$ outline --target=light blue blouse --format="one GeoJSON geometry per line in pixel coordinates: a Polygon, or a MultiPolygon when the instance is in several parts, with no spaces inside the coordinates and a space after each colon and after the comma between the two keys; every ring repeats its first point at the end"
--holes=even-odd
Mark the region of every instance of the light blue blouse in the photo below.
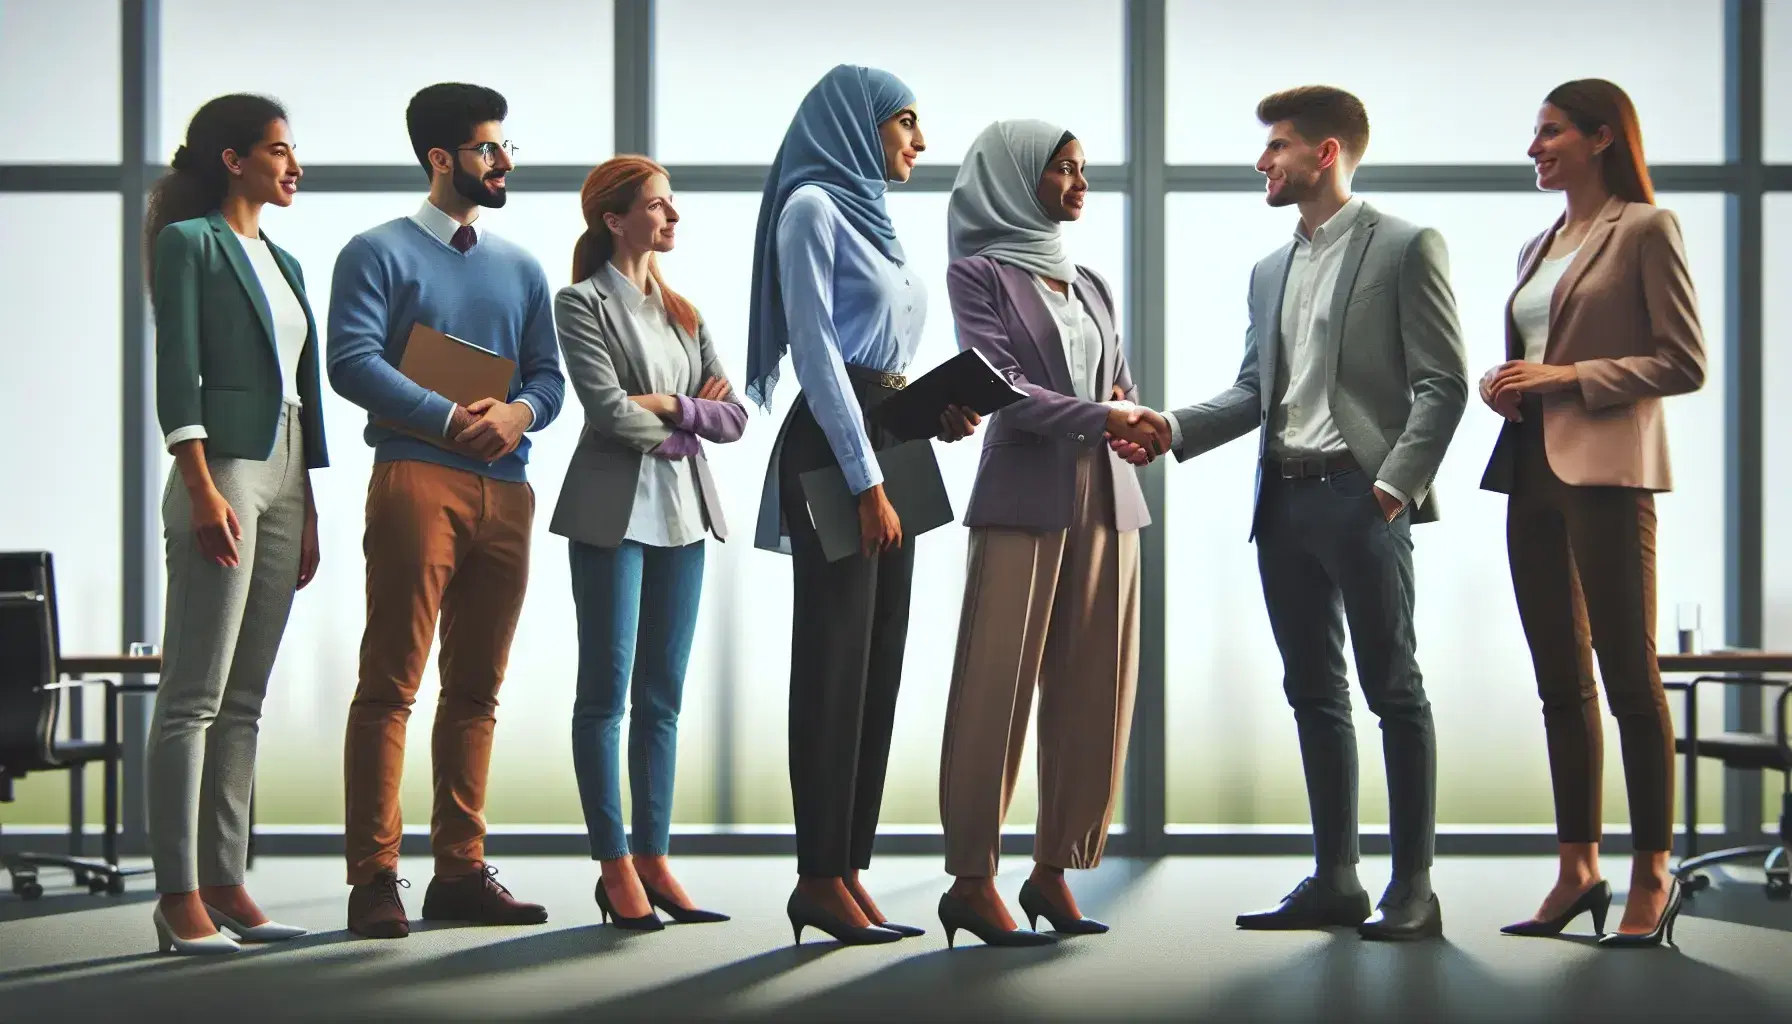
{"type": "Polygon", "coordinates": [[[848,223],[826,191],[810,183],[791,192],[777,226],[778,263],[791,359],[804,395],[855,495],[881,483],[883,478],[865,430],[862,414],[845,367],[849,364],[887,373],[904,374],[916,353],[926,315],[926,289],[909,265],[893,262],[848,223]]]}

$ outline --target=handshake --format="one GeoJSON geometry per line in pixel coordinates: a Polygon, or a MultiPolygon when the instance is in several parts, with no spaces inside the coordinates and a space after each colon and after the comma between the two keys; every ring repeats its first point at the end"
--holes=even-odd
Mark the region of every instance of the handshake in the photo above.
{"type": "Polygon", "coordinates": [[[1144,466],[1172,449],[1172,431],[1165,414],[1125,401],[1116,390],[1115,400],[1108,403],[1107,423],[1105,429],[1109,446],[1126,461],[1136,466],[1144,466]]]}

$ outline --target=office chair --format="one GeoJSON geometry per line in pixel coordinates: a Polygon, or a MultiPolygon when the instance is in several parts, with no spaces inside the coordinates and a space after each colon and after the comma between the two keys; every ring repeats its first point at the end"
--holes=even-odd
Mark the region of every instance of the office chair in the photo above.
{"type": "Polygon", "coordinates": [[[1676,751],[1685,755],[1685,796],[1688,853],[1674,869],[1674,874],[1691,893],[1710,887],[1711,878],[1701,870],[1717,864],[1761,859],[1767,875],[1765,890],[1769,900],[1792,900],[1792,863],[1787,852],[1792,846],[1792,747],[1788,741],[1788,710],[1792,684],[1745,675],[1720,674],[1700,676],[1689,683],[1668,684],[1671,688],[1686,690],[1687,736],[1676,738],[1676,751]],[[1697,766],[1699,758],[1711,758],[1732,769],[1781,772],[1782,796],[1778,843],[1749,845],[1697,855],[1697,766]],[[1698,736],[1695,690],[1700,682],[1757,686],[1778,690],[1773,733],[1728,732],[1706,737],[1698,736]]]}
{"type": "Polygon", "coordinates": [[[48,552],[0,552],[0,803],[13,800],[13,781],[35,772],[58,771],[83,772],[87,763],[100,762],[105,770],[103,859],[26,852],[0,853],[0,862],[10,875],[13,892],[26,899],[37,899],[44,891],[37,877],[40,866],[71,869],[77,885],[87,885],[92,892],[124,893],[126,877],[149,870],[120,868],[117,855],[119,730],[117,720],[117,684],[109,680],[65,681],[59,667],[60,647],[52,559],[48,552]],[[103,740],[57,739],[63,693],[89,685],[104,685],[106,702],[106,734],[103,740]]]}

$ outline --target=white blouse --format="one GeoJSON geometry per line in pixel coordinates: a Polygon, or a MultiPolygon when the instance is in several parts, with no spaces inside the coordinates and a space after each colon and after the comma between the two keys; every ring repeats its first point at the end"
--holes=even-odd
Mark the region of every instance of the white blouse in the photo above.
{"type": "Polygon", "coordinates": [[[1061,295],[1047,285],[1035,274],[1032,279],[1057,327],[1072,380],[1074,396],[1085,401],[1103,401],[1107,396],[1098,395],[1102,348],[1099,331],[1091,315],[1076,294],[1074,286],[1068,288],[1068,294],[1061,295]]]}
{"type": "MultiPolygon", "coordinates": [[[[649,454],[642,456],[634,504],[624,539],[653,547],[680,547],[703,540],[704,534],[702,511],[690,458],[668,460],[649,454]]],[[[658,289],[644,295],[610,263],[604,264],[611,289],[622,297],[622,312],[631,319],[645,350],[646,386],[655,394],[678,394],[683,391],[691,372],[690,359],[668,316],[658,289]]]]}
{"type": "Polygon", "coordinates": [[[1550,306],[1555,288],[1575,257],[1578,249],[1559,257],[1541,259],[1533,273],[1512,299],[1512,314],[1523,348],[1523,360],[1536,363],[1543,363],[1549,337],[1550,306]]]}

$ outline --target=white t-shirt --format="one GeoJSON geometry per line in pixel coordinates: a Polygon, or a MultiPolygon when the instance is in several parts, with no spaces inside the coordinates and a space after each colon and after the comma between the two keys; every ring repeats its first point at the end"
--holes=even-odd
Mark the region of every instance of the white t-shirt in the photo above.
{"type": "Polygon", "coordinates": [[[1071,377],[1075,397],[1087,401],[1106,400],[1106,395],[1096,396],[1102,354],[1102,345],[1098,328],[1072,286],[1066,295],[1059,294],[1034,274],[1033,281],[1057,327],[1071,377]]]}
{"type": "Polygon", "coordinates": [[[267,243],[263,239],[243,237],[239,234],[235,237],[243,247],[259,281],[271,315],[282,382],[283,401],[294,406],[301,405],[297,384],[298,365],[309,331],[309,326],[304,307],[281,271],[267,243]]]}

